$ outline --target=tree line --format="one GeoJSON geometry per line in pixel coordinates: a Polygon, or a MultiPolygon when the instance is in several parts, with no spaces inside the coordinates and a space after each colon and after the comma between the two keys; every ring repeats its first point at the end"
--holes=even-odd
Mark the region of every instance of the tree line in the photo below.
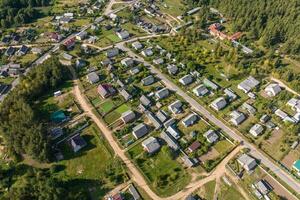
{"type": "Polygon", "coordinates": [[[232,31],[240,31],[247,32],[246,37],[247,40],[258,40],[266,47],[277,47],[282,43],[282,50],[286,53],[296,55],[300,53],[300,42],[299,38],[300,26],[300,5],[299,0],[288,0],[290,1],[274,0],[270,1],[264,0],[255,0],[251,1],[239,0],[185,0],[189,5],[194,6],[202,5],[203,6],[210,6],[218,9],[228,20],[232,21],[232,31]]]}
{"type": "Polygon", "coordinates": [[[25,23],[28,23],[37,18],[41,15],[39,11],[36,7],[42,7],[47,6],[49,5],[51,1],[45,0],[0,0],[0,27],[3,28],[7,28],[9,27],[21,25],[25,23]]]}
{"type": "Polygon", "coordinates": [[[18,158],[24,154],[28,155],[35,159],[42,161],[48,161],[50,157],[50,147],[46,128],[43,123],[43,120],[39,111],[34,105],[36,100],[48,91],[53,90],[66,79],[67,69],[60,64],[57,58],[50,58],[41,65],[34,67],[26,76],[20,78],[20,83],[9,93],[0,106],[0,133],[4,138],[10,154],[18,158]]]}

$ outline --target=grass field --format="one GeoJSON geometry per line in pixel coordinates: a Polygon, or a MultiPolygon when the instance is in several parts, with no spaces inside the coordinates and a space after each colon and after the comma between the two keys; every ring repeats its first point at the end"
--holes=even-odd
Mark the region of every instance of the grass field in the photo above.
{"type": "Polygon", "coordinates": [[[101,199],[107,191],[111,189],[120,182],[123,182],[124,176],[124,172],[121,164],[117,159],[113,159],[110,147],[105,142],[104,138],[97,136],[100,132],[93,123],[92,125],[87,128],[83,131],[82,136],[84,138],[88,145],[78,152],[74,154],[69,144],[65,143],[62,146],[62,150],[65,158],[57,164],[62,166],[63,170],[57,174],[59,178],[70,181],[71,187],[72,189],[76,190],[76,188],[83,188],[91,192],[90,193],[93,198],[91,199],[101,199]]]}
{"type": "Polygon", "coordinates": [[[124,104],[123,104],[111,112],[106,115],[105,115],[104,119],[107,124],[110,124],[114,122],[121,117],[121,114],[129,110],[131,108],[128,105],[124,104]]]}
{"type": "Polygon", "coordinates": [[[226,140],[224,140],[226,139],[222,140],[218,142],[214,145],[214,148],[221,154],[225,152],[231,148],[232,146],[232,144],[226,140]]]}
{"type": "Polygon", "coordinates": [[[99,109],[103,112],[101,113],[106,113],[112,110],[114,106],[114,104],[112,100],[109,99],[104,102],[100,104],[99,109]]]}
{"type": "Polygon", "coordinates": [[[236,188],[234,185],[230,186],[226,184],[226,183],[222,181],[221,187],[221,191],[219,195],[219,198],[223,200],[244,200],[244,198],[236,188]]]}
{"type": "Polygon", "coordinates": [[[134,147],[128,151],[128,154],[135,158],[134,160],[136,164],[147,179],[151,186],[155,191],[159,195],[164,196],[168,196],[173,194],[183,189],[187,185],[190,180],[190,176],[180,163],[175,160],[171,159],[162,149],[156,154],[149,157],[144,154],[140,144],[139,144],[134,147]]]}
{"type": "Polygon", "coordinates": [[[161,9],[162,11],[167,13],[175,17],[176,17],[183,14],[183,13],[186,9],[185,5],[184,4],[183,5],[181,0],[164,0],[162,3],[161,9]]]}
{"type": "Polygon", "coordinates": [[[216,183],[216,181],[214,180],[212,181],[211,181],[207,183],[201,188],[199,190],[197,193],[198,194],[202,197],[207,200],[213,200],[215,187],[216,183]]]}

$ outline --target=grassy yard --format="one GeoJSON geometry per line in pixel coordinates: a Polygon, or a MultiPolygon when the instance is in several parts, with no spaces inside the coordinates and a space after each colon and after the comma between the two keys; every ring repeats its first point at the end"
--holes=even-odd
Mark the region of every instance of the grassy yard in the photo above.
{"type": "Polygon", "coordinates": [[[219,195],[219,198],[223,200],[243,200],[244,198],[236,188],[234,185],[230,186],[226,184],[226,183],[222,181],[221,187],[221,191],[219,195]]]}
{"type": "Polygon", "coordinates": [[[129,110],[130,108],[127,104],[123,104],[117,108],[106,115],[105,115],[104,119],[107,124],[110,124],[114,122],[121,117],[121,114],[129,110]]]}
{"type": "Polygon", "coordinates": [[[106,113],[113,109],[114,105],[113,101],[109,99],[100,104],[99,109],[104,113],[106,113]]]}
{"type": "Polygon", "coordinates": [[[61,179],[69,181],[72,189],[76,190],[76,188],[83,188],[90,192],[92,199],[101,199],[107,191],[111,190],[115,185],[121,183],[125,179],[124,170],[119,160],[117,159],[113,159],[111,151],[112,151],[108,145],[103,137],[98,135],[100,132],[94,124],[85,129],[81,135],[84,138],[88,145],[77,153],[73,153],[70,146],[67,142],[62,145],[61,148],[64,155],[64,159],[56,164],[62,166],[63,170],[56,175],[61,179]]]}
{"type": "Polygon", "coordinates": [[[164,0],[162,3],[161,9],[162,11],[167,13],[175,17],[176,17],[183,14],[183,13],[186,9],[186,7],[182,2],[182,0],[164,0]]]}
{"type": "Polygon", "coordinates": [[[213,200],[215,187],[216,185],[216,181],[214,180],[212,181],[211,181],[207,183],[197,191],[197,194],[207,200],[213,200]]]}

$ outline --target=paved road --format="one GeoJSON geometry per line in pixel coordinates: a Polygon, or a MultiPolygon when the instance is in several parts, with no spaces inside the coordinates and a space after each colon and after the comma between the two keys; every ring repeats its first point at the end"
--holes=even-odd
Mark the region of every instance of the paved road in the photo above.
{"type": "Polygon", "coordinates": [[[300,192],[300,185],[297,181],[293,179],[293,177],[280,168],[266,157],[266,156],[257,150],[255,146],[246,141],[238,134],[236,132],[224,123],[218,119],[213,115],[204,107],[197,102],[197,101],[192,98],[185,92],[172,82],[162,73],[156,68],[154,66],[147,62],[140,56],[136,54],[126,47],[121,43],[116,45],[116,46],[124,51],[127,51],[130,56],[137,58],[141,62],[148,66],[152,73],[157,75],[164,83],[168,88],[174,91],[179,95],[185,99],[185,101],[189,102],[193,108],[204,116],[210,121],[216,125],[220,128],[232,138],[237,141],[243,142],[245,147],[250,149],[250,152],[253,156],[261,161],[261,163],[267,167],[283,181],[299,194],[300,192]]]}

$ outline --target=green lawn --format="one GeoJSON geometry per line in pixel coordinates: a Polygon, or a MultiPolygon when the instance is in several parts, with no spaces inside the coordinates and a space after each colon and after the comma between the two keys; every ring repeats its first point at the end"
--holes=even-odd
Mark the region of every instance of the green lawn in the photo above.
{"type": "Polygon", "coordinates": [[[219,198],[223,200],[244,200],[243,196],[241,194],[236,188],[234,185],[230,186],[223,182],[222,181],[221,190],[221,191],[219,195],[219,198]]]}
{"type": "Polygon", "coordinates": [[[163,196],[169,196],[181,190],[188,184],[190,180],[190,176],[180,163],[175,160],[173,160],[170,156],[166,155],[165,151],[161,150],[156,154],[151,156],[144,154],[142,149],[139,146],[141,145],[136,146],[131,150],[129,150],[129,154],[133,156],[138,156],[134,160],[136,164],[147,179],[151,186],[158,195],[163,196]]]}
{"type": "Polygon", "coordinates": [[[224,140],[226,139],[222,140],[218,142],[214,145],[214,148],[221,154],[225,152],[231,148],[232,146],[232,144],[226,140],[224,140]]]}
{"type": "Polygon", "coordinates": [[[109,99],[104,102],[99,106],[101,111],[104,113],[106,113],[112,110],[114,106],[114,104],[112,100],[109,99]]]}
{"type": "Polygon", "coordinates": [[[182,4],[182,0],[164,0],[162,3],[161,9],[162,11],[172,15],[175,17],[176,17],[183,14],[186,9],[185,5],[182,4]],[[166,7],[164,6],[165,4],[166,6],[166,7]]]}
{"type": "Polygon", "coordinates": [[[203,192],[199,193],[200,196],[207,200],[213,200],[215,187],[216,183],[216,181],[214,180],[212,181],[211,181],[207,183],[203,186],[204,190],[203,192]]]}
{"type": "Polygon", "coordinates": [[[102,199],[106,192],[112,189],[117,184],[122,183],[125,177],[123,168],[119,160],[114,158],[111,152],[112,151],[102,136],[97,136],[100,132],[94,124],[90,126],[83,131],[82,135],[88,145],[75,154],[72,150],[70,146],[67,142],[61,145],[62,150],[64,155],[64,159],[56,164],[60,165],[64,169],[57,174],[58,178],[70,181],[70,187],[75,190],[78,188],[84,188],[87,190],[91,191],[90,193],[93,199],[102,199]]]}
{"type": "Polygon", "coordinates": [[[114,122],[120,118],[122,113],[123,113],[129,110],[131,108],[125,104],[123,104],[111,112],[106,115],[105,115],[104,119],[107,124],[110,124],[114,122]]]}

